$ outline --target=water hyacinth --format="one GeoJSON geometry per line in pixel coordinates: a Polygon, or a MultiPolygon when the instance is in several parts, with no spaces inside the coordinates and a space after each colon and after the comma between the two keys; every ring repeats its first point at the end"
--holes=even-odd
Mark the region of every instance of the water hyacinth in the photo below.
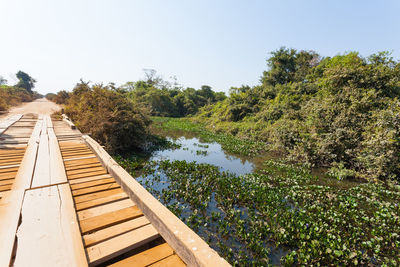
{"type": "Polygon", "coordinates": [[[220,171],[218,167],[208,164],[198,164],[194,162],[161,160],[147,163],[138,179],[147,189],[233,265],[244,266],[263,266],[271,264],[294,265],[325,265],[329,264],[346,265],[368,264],[389,265],[399,265],[400,247],[400,209],[397,204],[400,199],[400,190],[398,185],[376,184],[360,184],[349,189],[342,189],[318,184],[318,180],[307,169],[277,161],[267,161],[264,169],[258,172],[240,176],[220,171]]]}

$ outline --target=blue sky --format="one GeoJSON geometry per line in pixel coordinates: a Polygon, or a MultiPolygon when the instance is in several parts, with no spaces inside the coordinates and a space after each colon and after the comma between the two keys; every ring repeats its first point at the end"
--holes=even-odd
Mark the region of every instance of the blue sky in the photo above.
{"type": "Polygon", "coordinates": [[[365,56],[383,50],[392,51],[395,59],[400,59],[400,1],[378,0],[317,0],[281,0],[277,1],[257,0],[204,0],[200,1],[188,0],[71,0],[67,1],[35,0],[0,0],[0,74],[14,84],[12,74],[22,69],[38,80],[36,90],[42,93],[70,90],[82,78],[86,81],[121,84],[143,78],[143,68],[154,68],[165,78],[175,75],[182,86],[198,88],[206,83],[218,91],[227,91],[232,86],[255,85],[266,66],[265,60],[270,52],[282,46],[315,51],[324,56],[331,56],[348,51],[358,51],[365,56]]]}

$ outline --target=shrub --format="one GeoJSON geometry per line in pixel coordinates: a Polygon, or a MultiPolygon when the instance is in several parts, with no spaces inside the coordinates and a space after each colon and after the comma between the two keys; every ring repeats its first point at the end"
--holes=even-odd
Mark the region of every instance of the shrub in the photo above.
{"type": "Polygon", "coordinates": [[[144,148],[148,134],[148,126],[150,122],[149,118],[128,99],[124,93],[117,90],[112,86],[108,86],[98,85],[90,86],[86,83],[80,82],[74,89],[67,103],[65,111],[75,123],[78,128],[83,132],[90,133],[92,137],[102,144],[109,152],[114,153],[125,152],[129,150],[142,150],[144,148]]]}

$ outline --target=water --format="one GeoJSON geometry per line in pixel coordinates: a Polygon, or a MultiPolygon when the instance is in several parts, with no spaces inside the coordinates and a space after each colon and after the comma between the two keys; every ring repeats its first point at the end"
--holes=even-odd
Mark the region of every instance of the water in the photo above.
{"type": "Polygon", "coordinates": [[[239,175],[247,174],[252,172],[256,169],[256,164],[245,158],[239,158],[239,157],[227,154],[218,143],[206,143],[195,137],[188,138],[184,136],[178,138],[169,136],[167,136],[167,139],[181,145],[180,149],[174,149],[159,151],[155,152],[149,160],[168,160],[172,161],[177,160],[185,160],[189,162],[205,163],[214,165],[219,167],[221,171],[227,171],[239,175]]]}

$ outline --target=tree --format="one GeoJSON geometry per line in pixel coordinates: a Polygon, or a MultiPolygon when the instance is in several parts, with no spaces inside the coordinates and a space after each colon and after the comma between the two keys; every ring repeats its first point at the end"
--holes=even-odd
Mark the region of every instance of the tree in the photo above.
{"type": "Polygon", "coordinates": [[[305,81],[307,76],[312,68],[318,65],[320,60],[320,56],[313,51],[299,51],[289,48],[281,47],[279,50],[271,52],[271,57],[267,61],[269,69],[268,71],[264,71],[263,76],[261,79],[264,85],[270,85],[274,86],[278,84],[287,84],[291,82],[301,82],[305,81]]]}
{"type": "Polygon", "coordinates": [[[29,93],[32,93],[32,89],[33,89],[35,85],[33,84],[37,81],[36,80],[23,71],[19,71],[16,75],[19,80],[19,81],[16,86],[22,88],[26,89],[29,93]]]}

